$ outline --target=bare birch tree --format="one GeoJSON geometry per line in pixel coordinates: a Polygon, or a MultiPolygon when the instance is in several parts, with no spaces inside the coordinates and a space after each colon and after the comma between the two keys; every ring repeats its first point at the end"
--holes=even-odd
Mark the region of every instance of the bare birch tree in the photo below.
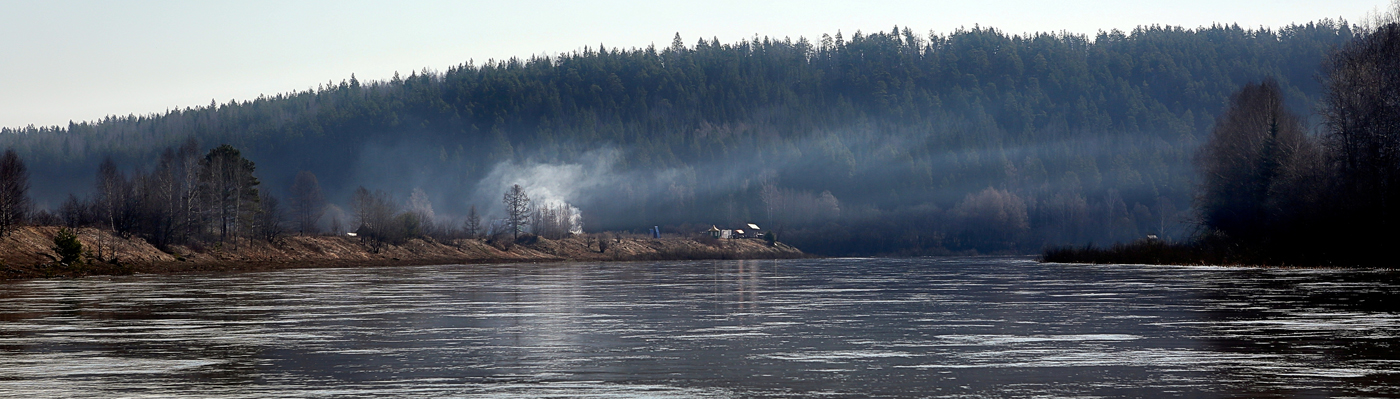
{"type": "Polygon", "coordinates": [[[29,186],[27,169],[22,161],[13,149],[8,149],[0,158],[0,237],[7,235],[23,221],[29,210],[30,200],[27,193],[29,186]]]}
{"type": "Polygon", "coordinates": [[[257,209],[259,181],[253,174],[255,168],[252,162],[243,157],[237,149],[225,144],[210,151],[205,157],[201,165],[200,179],[203,187],[203,194],[221,241],[238,236],[243,232],[243,227],[251,223],[257,209]]]}

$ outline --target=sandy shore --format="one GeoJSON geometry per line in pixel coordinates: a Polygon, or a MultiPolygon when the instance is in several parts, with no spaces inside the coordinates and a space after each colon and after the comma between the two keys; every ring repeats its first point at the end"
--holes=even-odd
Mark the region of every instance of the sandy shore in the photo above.
{"type": "Polygon", "coordinates": [[[99,274],[172,273],[215,271],[252,271],[294,268],[341,267],[479,263],[706,259],[766,259],[807,257],[802,251],[782,243],[772,246],[756,239],[708,240],[674,237],[653,238],[619,237],[604,234],[552,240],[541,238],[527,244],[492,245],[478,239],[460,239],[449,242],[415,239],[398,246],[386,245],[376,253],[356,238],[344,236],[288,236],[274,242],[241,239],[236,241],[188,246],[176,246],[163,251],[139,238],[124,239],[101,230],[88,228],[78,229],[78,236],[89,255],[81,268],[59,266],[52,244],[59,227],[26,225],[0,240],[0,280],[99,274]],[[598,241],[606,241],[605,248],[600,252],[598,241]],[[100,252],[103,261],[94,260],[100,252]]]}

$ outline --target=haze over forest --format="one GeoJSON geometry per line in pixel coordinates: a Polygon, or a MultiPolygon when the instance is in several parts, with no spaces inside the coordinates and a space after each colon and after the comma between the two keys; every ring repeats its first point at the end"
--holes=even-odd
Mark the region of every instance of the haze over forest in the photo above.
{"type": "Polygon", "coordinates": [[[1052,245],[1129,241],[1150,234],[1183,239],[1191,232],[1198,173],[1192,160],[1234,92],[1246,84],[1273,78],[1293,112],[1311,119],[1323,92],[1318,69],[1331,51],[1354,37],[1353,27],[1343,22],[1323,20],[1274,30],[1216,26],[1195,29],[1155,26],[1089,36],[1069,34],[1011,35],[986,27],[941,34],[918,34],[906,28],[797,40],[762,38],[733,43],[676,37],[670,47],[629,49],[593,47],[565,55],[458,65],[445,71],[416,71],[385,81],[360,81],[352,77],[308,91],[53,127],[7,128],[0,132],[0,148],[14,148],[29,167],[37,208],[54,210],[71,194],[91,195],[99,163],[109,157],[127,172],[152,170],[161,152],[194,138],[203,150],[229,143],[255,164],[262,191],[285,197],[299,171],[315,173],[329,201],[345,209],[357,187],[384,191],[404,203],[416,189],[425,194],[439,225],[458,226],[472,205],[490,219],[502,218],[501,195],[518,183],[540,204],[567,203],[580,210],[586,231],[662,229],[685,234],[709,227],[757,223],[799,248],[821,254],[930,254],[950,251],[1025,252],[1052,245]]]}

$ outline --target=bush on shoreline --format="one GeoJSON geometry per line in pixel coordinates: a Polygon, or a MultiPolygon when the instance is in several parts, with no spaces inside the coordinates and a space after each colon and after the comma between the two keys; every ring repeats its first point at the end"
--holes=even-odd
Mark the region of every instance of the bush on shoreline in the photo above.
{"type": "Polygon", "coordinates": [[[1141,240],[1125,244],[1121,243],[1108,247],[1097,247],[1091,244],[1080,247],[1068,246],[1047,248],[1043,251],[1040,262],[1067,263],[1114,264],[1164,264],[1187,265],[1212,264],[1232,264],[1231,257],[1225,255],[1226,251],[1208,247],[1197,242],[1189,243],[1170,243],[1159,240],[1141,240]]]}
{"type": "Polygon", "coordinates": [[[1204,235],[1188,242],[1174,243],[1158,240],[1140,240],[1129,243],[1121,243],[1106,247],[1098,247],[1093,245],[1049,247],[1043,250],[1039,261],[1055,263],[1126,264],[1205,265],[1284,266],[1362,267],[1393,266],[1382,258],[1370,257],[1371,253],[1339,253],[1327,250],[1324,244],[1247,243],[1216,233],[1204,235]]]}

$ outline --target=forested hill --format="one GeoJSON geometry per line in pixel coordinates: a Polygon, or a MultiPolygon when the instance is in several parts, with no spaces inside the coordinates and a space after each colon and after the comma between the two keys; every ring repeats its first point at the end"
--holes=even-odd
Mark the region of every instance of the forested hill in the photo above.
{"type": "Polygon", "coordinates": [[[926,37],[905,29],[798,40],[765,38],[728,44],[702,39],[689,47],[678,36],[669,47],[625,50],[600,46],[565,55],[461,65],[442,72],[420,71],[386,81],[362,82],[352,78],[313,90],[176,110],[158,115],[115,117],[57,127],[3,129],[0,148],[14,147],[32,170],[36,203],[53,209],[70,193],[90,193],[98,163],[108,155],[129,169],[151,168],[160,151],[195,137],[204,148],[230,143],[255,163],[263,188],[281,196],[299,170],[313,171],[333,203],[344,204],[358,185],[406,198],[413,189],[424,190],[442,220],[451,222],[471,204],[488,210],[498,207],[504,187],[519,182],[543,200],[567,201],[582,210],[587,230],[757,222],[782,232],[780,238],[817,253],[930,253],[944,250],[1025,251],[1050,243],[1101,243],[1153,234],[1181,234],[1195,179],[1192,155],[1233,92],[1246,83],[1275,77],[1292,108],[1307,116],[1320,94],[1319,65],[1331,49],[1353,38],[1348,24],[1326,21],[1275,29],[1144,27],[1129,33],[1011,35],[985,27],[926,37]]]}

